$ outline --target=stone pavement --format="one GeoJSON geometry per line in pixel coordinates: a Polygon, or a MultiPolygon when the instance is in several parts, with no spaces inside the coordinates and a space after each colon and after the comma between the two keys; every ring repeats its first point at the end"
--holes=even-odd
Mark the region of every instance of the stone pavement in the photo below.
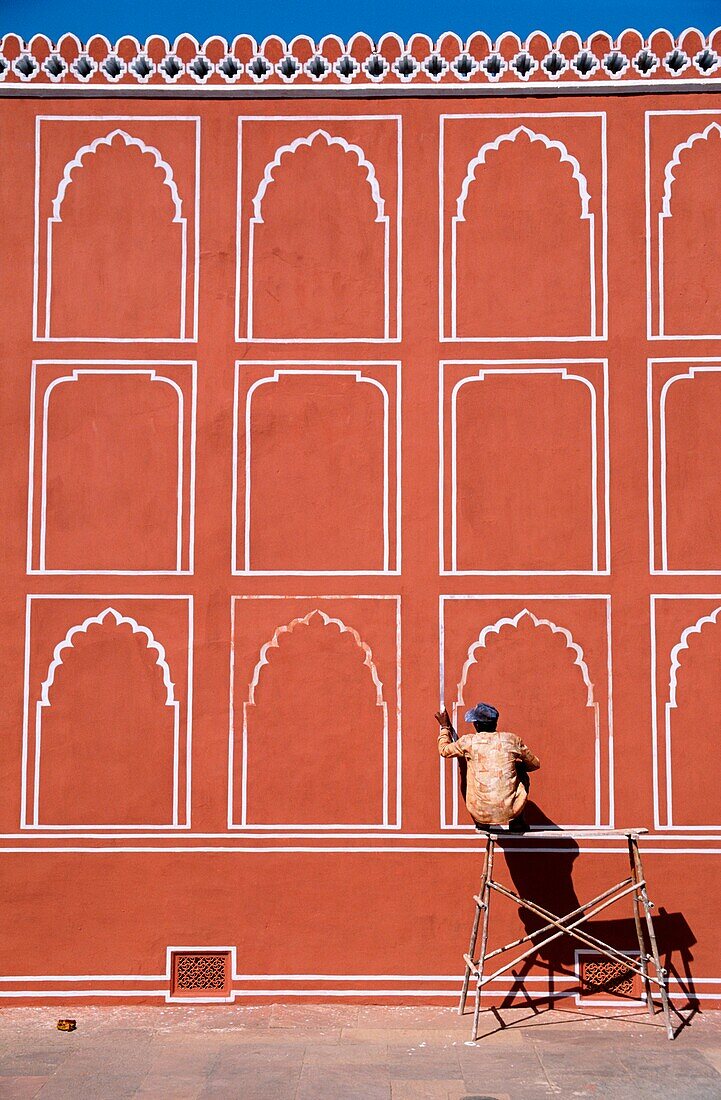
{"type": "Polygon", "coordinates": [[[138,1097],[179,1100],[234,1097],[243,1100],[531,1100],[550,1097],[601,1097],[605,1100],[719,1100],[721,1096],[721,1012],[696,1015],[673,1043],[667,1041],[659,1018],[651,1022],[644,1014],[599,1017],[565,1011],[524,1008],[500,1013],[507,1027],[501,1030],[493,1012],[484,1011],[482,1036],[475,1045],[469,1045],[470,1016],[460,1020],[450,1008],[358,1006],[341,1004],[328,1006],[223,1006],[3,1008],[0,1012],[0,1099],[39,1097],[48,1100],[138,1097]],[[75,1033],[59,1033],[54,1025],[60,1016],[72,1016],[79,1023],[75,1033]]]}

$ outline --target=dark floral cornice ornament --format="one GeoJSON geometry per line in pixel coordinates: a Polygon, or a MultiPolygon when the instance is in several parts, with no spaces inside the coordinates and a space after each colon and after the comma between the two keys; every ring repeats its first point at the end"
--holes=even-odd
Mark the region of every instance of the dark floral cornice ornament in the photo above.
{"type": "Polygon", "coordinates": [[[712,85],[721,79],[721,28],[706,36],[692,27],[676,37],[661,28],[646,38],[631,28],[615,38],[598,31],[584,41],[574,32],[564,32],[554,42],[538,30],[523,40],[507,32],[494,41],[480,31],[463,40],[449,31],[434,41],[421,33],[404,40],[390,32],[376,42],[361,32],[345,42],[330,34],[317,42],[300,35],[288,43],[273,35],[258,43],[249,35],[240,35],[230,41],[215,35],[202,43],[186,33],[172,41],[155,34],[142,43],[130,35],[113,42],[98,34],[83,43],[71,33],[54,42],[40,34],[26,42],[13,33],[0,38],[0,91],[46,88],[126,91],[173,89],[193,91],[271,90],[327,92],[377,89],[388,93],[427,89],[504,89],[510,86],[531,90],[606,87],[693,84],[712,85]]]}

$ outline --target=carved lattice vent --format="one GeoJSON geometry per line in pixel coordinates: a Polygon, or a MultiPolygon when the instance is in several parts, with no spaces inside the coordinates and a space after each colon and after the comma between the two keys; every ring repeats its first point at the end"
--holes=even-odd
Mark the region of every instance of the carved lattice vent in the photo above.
{"type": "Polygon", "coordinates": [[[581,960],[580,969],[581,998],[586,999],[590,998],[599,999],[638,1000],[640,996],[640,983],[635,972],[622,962],[612,961],[600,956],[591,956],[581,960]]]}
{"type": "Polygon", "coordinates": [[[212,998],[227,997],[230,992],[231,976],[230,951],[215,951],[199,949],[195,951],[177,951],[172,953],[171,982],[171,997],[212,998]]]}

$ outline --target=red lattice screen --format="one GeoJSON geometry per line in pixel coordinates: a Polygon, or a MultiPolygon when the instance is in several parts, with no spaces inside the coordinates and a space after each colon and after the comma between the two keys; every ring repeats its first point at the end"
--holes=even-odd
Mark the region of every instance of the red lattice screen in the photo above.
{"type": "Polygon", "coordinates": [[[639,979],[632,969],[621,962],[616,962],[599,957],[582,960],[580,967],[581,989],[580,995],[584,999],[601,999],[638,1000],[641,994],[639,979]]]}
{"type": "Polygon", "coordinates": [[[173,997],[213,998],[228,996],[230,989],[230,952],[195,951],[191,952],[173,952],[171,974],[171,993],[173,997]]]}

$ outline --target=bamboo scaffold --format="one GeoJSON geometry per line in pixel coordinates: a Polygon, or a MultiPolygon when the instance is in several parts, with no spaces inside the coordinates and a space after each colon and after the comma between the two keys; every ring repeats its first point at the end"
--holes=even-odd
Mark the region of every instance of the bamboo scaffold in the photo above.
{"type": "Polygon", "coordinates": [[[649,1016],[655,1015],[654,988],[660,997],[668,1038],[674,1038],[666,970],[662,967],[651,913],[654,906],[648,896],[638,838],[648,830],[642,829],[616,831],[596,829],[585,832],[557,830],[533,830],[524,834],[524,839],[576,839],[586,835],[595,839],[623,839],[627,843],[630,874],[565,915],[557,915],[530,898],[523,897],[494,878],[494,862],[498,840],[509,835],[507,830],[478,827],[485,840],[484,860],[479,892],[473,896],[475,908],[468,953],[463,956],[466,965],[458,1012],[464,1014],[471,977],[475,978],[475,997],[472,1042],[477,1038],[483,988],[560,937],[567,936],[615,963],[619,963],[641,979],[644,998],[649,1016]],[[488,942],[491,897],[494,893],[506,898],[541,919],[542,924],[528,933],[489,951],[488,942]],[[623,898],[630,898],[639,952],[637,957],[614,947],[584,927],[586,923],[623,898]],[[488,961],[526,944],[530,945],[490,974],[485,973],[488,961]],[[480,932],[480,950],[475,956],[480,932]]]}

